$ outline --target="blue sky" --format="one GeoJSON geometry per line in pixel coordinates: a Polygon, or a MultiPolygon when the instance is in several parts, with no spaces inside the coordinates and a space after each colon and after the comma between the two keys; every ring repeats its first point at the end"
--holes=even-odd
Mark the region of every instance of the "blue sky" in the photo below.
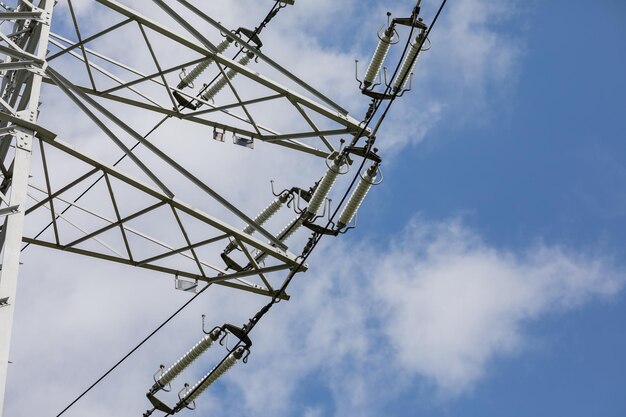
{"type": "MultiPolygon", "coordinates": [[[[626,50],[618,46],[618,40],[626,37],[626,6],[619,1],[588,2],[514,2],[520,13],[509,22],[514,32],[521,33],[524,51],[520,59],[517,77],[505,94],[490,102],[486,123],[466,121],[445,120],[430,132],[426,141],[409,149],[387,173],[385,187],[370,200],[381,206],[366,208],[379,215],[367,220],[380,236],[399,229],[418,212],[429,220],[459,215],[495,247],[519,250],[540,241],[608,256],[623,270],[625,257],[626,205],[626,136],[626,50]]],[[[622,319],[626,311],[626,298],[623,291],[609,300],[584,306],[566,314],[555,314],[524,324],[538,346],[517,356],[493,360],[488,366],[488,376],[463,397],[441,403],[408,391],[389,411],[389,415],[450,415],[459,416],[492,415],[522,416],[526,415],[619,416],[626,412],[626,399],[622,393],[626,382],[626,339],[622,319]]]]}
{"type": "MultiPolygon", "coordinates": [[[[596,2],[562,1],[449,0],[441,20],[431,33],[432,47],[417,64],[414,90],[397,101],[378,138],[386,181],[371,191],[359,214],[359,227],[337,240],[327,239],[310,260],[311,269],[291,285],[291,302],[279,304],[254,333],[255,350],[248,365],[237,367],[203,396],[195,415],[351,416],[551,416],[626,415],[626,335],[621,322],[626,313],[626,133],[626,49],[619,45],[626,36],[626,5],[616,0],[596,2]]],[[[12,416],[43,415],[62,408],[166,313],[175,310],[188,296],[172,290],[170,280],[155,280],[155,274],[32,248],[24,256],[23,276],[39,278],[21,282],[6,413],[12,416]],[[47,356],[41,355],[38,339],[48,340],[47,356]],[[46,266],[64,258],[64,270],[46,266]],[[21,391],[29,383],[30,395],[21,391]]],[[[358,119],[367,104],[353,82],[353,58],[365,65],[375,46],[374,33],[384,21],[386,9],[398,15],[411,11],[411,1],[298,1],[280,14],[264,33],[265,51],[350,109],[358,119]]],[[[155,339],[66,415],[138,415],[148,406],[143,394],[158,363],[167,363],[197,341],[200,313],[215,321],[243,322],[261,305],[259,300],[218,288],[159,333],[155,339]]],[[[186,162],[203,173],[209,158],[226,173],[231,159],[249,168],[248,176],[220,175],[218,183],[251,213],[271,199],[268,193],[247,193],[247,188],[276,179],[318,178],[324,172],[310,160],[291,163],[286,155],[262,144],[239,159],[239,150],[201,142],[214,152],[196,152],[186,162]]],[[[227,26],[254,25],[268,5],[253,1],[232,3],[222,0],[206,7],[227,26]]],[[[104,153],[111,152],[78,116],[70,127],[42,111],[44,126],[69,130],[84,144],[104,153]]],[[[98,24],[91,1],[76,2],[80,19],[98,24]]],[[[121,55],[137,45],[99,45],[121,55]]],[[[438,3],[424,0],[423,11],[428,22],[438,3]]],[[[60,109],[65,105],[48,90],[43,93],[60,109]]],[[[198,377],[206,371],[205,363],[190,371],[198,377]]],[[[61,23],[59,29],[70,38],[72,31],[61,23]]],[[[133,2],[137,9],[147,5],[141,0],[133,2]]]]}

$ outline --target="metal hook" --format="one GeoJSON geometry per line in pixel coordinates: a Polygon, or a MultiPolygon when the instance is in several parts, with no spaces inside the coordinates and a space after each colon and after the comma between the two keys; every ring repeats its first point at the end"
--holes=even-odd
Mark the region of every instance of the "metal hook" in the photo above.
{"type": "MultiPolygon", "coordinates": [[[[183,401],[183,397],[188,393],[188,390],[190,385],[187,383],[185,383],[182,389],[178,392],[178,397],[180,401],[183,401]],[[184,395],[183,393],[184,390],[184,395]]],[[[190,404],[189,404],[185,402],[185,408],[187,408],[191,410],[195,410],[196,407],[195,400],[190,404]],[[191,406],[193,403],[193,407],[191,406]]]]}
{"type": "Polygon", "coordinates": [[[358,59],[355,59],[355,78],[356,80],[359,84],[359,89],[362,90],[363,88],[363,83],[358,77],[358,59]]]}
{"type": "Polygon", "coordinates": [[[165,367],[162,363],[159,367],[159,371],[158,369],[153,375],[153,378],[154,382],[160,386],[163,391],[168,392],[172,391],[171,390],[171,385],[169,382],[166,386],[170,388],[166,389],[165,386],[161,386],[161,384],[158,383],[158,379],[164,374],[165,367]],[[159,378],[157,378],[157,374],[160,374],[159,378]]]}
{"type": "Polygon", "coordinates": [[[354,216],[354,219],[352,225],[347,227],[342,230],[338,230],[338,233],[343,234],[347,233],[348,231],[356,228],[357,227],[358,211],[357,211],[354,216]]]}
{"type": "MultiPolygon", "coordinates": [[[[221,346],[225,346],[224,341],[228,335],[228,332],[224,332],[224,335],[220,338],[219,343],[221,346]]],[[[223,328],[219,328],[222,330],[223,330],[223,328]]]]}
{"type": "Polygon", "coordinates": [[[277,193],[275,192],[274,183],[274,179],[270,180],[271,186],[271,190],[272,194],[276,197],[280,197],[282,195],[286,192],[290,192],[290,190],[286,188],[281,191],[282,192],[277,193]]]}
{"type": "Polygon", "coordinates": [[[384,82],[385,86],[389,88],[390,86],[390,84],[388,80],[387,79],[387,68],[385,65],[383,68],[384,78],[384,82]]]}
{"type": "Polygon", "coordinates": [[[412,81],[414,73],[413,71],[409,73],[408,78],[409,78],[408,82],[408,86],[407,88],[403,88],[399,93],[396,93],[396,97],[401,97],[405,94],[404,93],[411,91],[412,87],[412,81]]]}
{"type": "Polygon", "coordinates": [[[432,43],[429,37],[428,37],[424,40],[427,41],[428,41],[428,46],[429,44],[428,48],[423,48],[423,44],[422,47],[421,51],[426,52],[424,51],[429,51],[432,47],[432,43]]]}
{"type": "MultiPolygon", "coordinates": [[[[380,176],[380,179],[370,184],[373,186],[376,186],[382,183],[384,179],[384,177],[381,169],[379,164],[378,168],[377,166],[377,171],[380,176]]],[[[362,176],[361,177],[362,179],[362,176]]]]}
{"type": "Polygon", "coordinates": [[[310,221],[312,223],[314,223],[319,219],[325,216],[326,212],[327,200],[329,199],[325,199],[323,206],[323,210],[322,214],[314,216],[310,221]]]}
{"type": "Polygon", "coordinates": [[[248,360],[248,356],[249,357],[251,352],[250,351],[249,349],[245,349],[245,353],[246,352],[242,359],[242,362],[245,364],[247,364],[248,360]]]}
{"type": "Polygon", "coordinates": [[[301,197],[300,193],[297,193],[296,202],[296,203],[293,208],[295,213],[298,214],[303,214],[301,213],[305,210],[300,208],[300,201],[301,197]]]}
{"type": "MultiPolygon", "coordinates": [[[[181,81],[187,76],[186,69],[184,66],[181,70],[181,71],[179,74],[179,78],[181,81]]],[[[188,87],[194,90],[195,86],[192,80],[192,82],[190,83],[185,83],[187,84],[180,89],[188,87]]]]}
{"type": "Polygon", "coordinates": [[[219,326],[216,326],[209,331],[207,333],[205,326],[205,319],[206,315],[203,314],[202,317],[202,329],[203,333],[209,335],[213,333],[217,330],[219,330],[219,334],[221,334],[222,330],[223,329],[219,326]]]}
{"type": "Polygon", "coordinates": [[[295,200],[295,196],[294,193],[290,193],[289,196],[289,197],[286,203],[287,207],[292,208],[291,205],[294,200],[295,200]]]}

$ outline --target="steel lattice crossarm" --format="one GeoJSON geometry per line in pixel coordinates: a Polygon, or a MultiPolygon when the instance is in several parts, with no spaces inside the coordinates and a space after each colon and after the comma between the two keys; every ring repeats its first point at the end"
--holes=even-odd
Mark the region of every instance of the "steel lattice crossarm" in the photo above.
{"type": "Polygon", "coordinates": [[[253,148],[255,141],[319,162],[321,170],[337,155],[343,141],[370,134],[347,111],[263,53],[258,30],[241,28],[231,31],[185,0],[145,2],[170,20],[164,24],[112,0],[96,0],[92,5],[100,19],[96,25],[86,23],[70,2],[18,0],[11,7],[0,2],[0,76],[3,80],[0,95],[0,204],[2,267],[0,274],[0,414],[3,406],[20,252],[29,244],[146,269],[175,277],[178,289],[197,291],[199,282],[221,285],[270,297],[289,298],[279,289],[286,270],[306,270],[298,256],[288,249],[286,240],[324,205],[329,185],[314,206],[281,228],[264,223],[282,208],[312,195],[319,178],[310,178],[279,193],[266,209],[253,218],[210,182],[162,146],[169,136],[160,134],[163,123],[180,123],[202,129],[202,136],[222,141],[227,132],[236,144],[253,148]],[[86,121],[92,142],[64,130],[86,121]],[[140,42],[126,57],[110,49],[132,39],[140,42]],[[48,102],[71,104],[73,111],[61,114],[54,107],[46,107],[48,102]],[[141,134],[149,118],[162,118],[147,134],[141,134]],[[199,209],[184,201],[188,195],[201,196],[199,209]],[[270,128],[277,112],[289,121],[270,128]],[[97,143],[102,153],[84,149],[86,143],[97,143]],[[202,34],[191,22],[203,25],[202,34]],[[24,234],[24,219],[31,228],[24,234]],[[112,163],[111,154],[121,158],[112,163]]]}
{"type": "Polygon", "coordinates": [[[296,255],[266,243],[172,197],[168,196],[164,192],[130,177],[117,169],[96,161],[55,137],[37,136],[45,178],[49,178],[51,173],[62,168],[53,166],[46,160],[47,148],[53,148],[84,163],[84,173],[56,190],[50,189],[48,180],[45,186],[30,185],[29,190],[30,203],[26,211],[27,218],[42,213],[52,224],[50,238],[24,236],[24,242],[78,254],[125,264],[209,283],[215,283],[270,296],[276,294],[265,276],[270,273],[291,268],[297,265],[296,255]],[[276,261],[261,267],[257,262],[251,262],[248,268],[228,269],[200,258],[197,252],[212,250],[219,254],[228,243],[229,239],[233,240],[249,259],[253,259],[252,253],[256,251],[264,253],[276,261]],[[111,218],[63,196],[100,178],[115,217],[111,218]],[[157,215],[162,226],[169,222],[179,228],[183,243],[177,247],[163,242],[129,225],[150,214],[157,215]],[[132,211],[124,210],[124,201],[116,196],[115,189],[123,185],[126,191],[132,186],[134,199],[142,199],[142,207],[132,211]],[[89,229],[72,221],[71,213],[63,215],[59,207],[70,208],[77,210],[95,220],[89,229]],[[190,228],[202,228],[207,237],[200,239],[191,237],[190,228]],[[149,256],[140,257],[139,253],[146,251],[145,245],[152,245],[157,252],[149,256]],[[123,241],[124,251],[120,252],[106,241],[123,241]],[[241,278],[257,276],[262,280],[259,284],[248,283],[241,278]],[[174,257],[184,258],[184,263],[177,262],[174,267],[167,264],[174,257]]]}
{"type": "MultiPolygon", "coordinates": [[[[67,80],[74,89],[92,96],[211,127],[218,133],[226,132],[252,140],[266,141],[325,158],[337,149],[339,138],[359,134],[367,134],[356,119],[350,117],[344,109],[287,70],[262,52],[259,45],[246,39],[246,30],[233,32],[184,0],[177,0],[173,7],[160,0],[154,0],[186,33],[181,34],[119,3],[109,0],[97,0],[102,8],[117,15],[110,24],[89,35],[84,34],[85,29],[78,18],[73,19],[76,40],[72,41],[61,35],[52,33],[48,63],[56,69],[61,60],[71,73],[67,80]],[[93,49],[92,45],[117,44],[132,31],[144,41],[143,49],[153,62],[153,71],[136,70],[132,65],[110,57],[93,49]],[[267,107],[283,112],[299,125],[291,127],[292,132],[280,132],[263,122],[267,107]],[[222,41],[217,46],[188,22],[190,15],[211,28],[222,41]],[[189,88],[201,73],[200,82],[217,77],[217,82],[207,88],[189,88]],[[242,58],[237,60],[228,57],[224,49],[234,49],[232,43],[243,49],[242,58]],[[257,71],[255,65],[297,88],[288,88],[257,71]],[[168,42],[168,50],[159,50],[156,45],[164,40],[168,42]],[[186,76],[180,83],[179,75],[184,68],[186,76]],[[170,50],[177,50],[175,60],[170,56],[170,50]],[[188,12],[183,16],[180,11],[188,12]]],[[[52,76],[50,81],[58,85],[60,81],[52,76]]]]}

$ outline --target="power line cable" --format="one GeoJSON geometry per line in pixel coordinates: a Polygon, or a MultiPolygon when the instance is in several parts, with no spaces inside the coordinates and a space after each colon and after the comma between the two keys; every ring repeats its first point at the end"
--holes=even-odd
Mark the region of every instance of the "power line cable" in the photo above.
{"type": "MultiPolygon", "coordinates": [[[[210,287],[211,283],[209,283],[178,309],[163,322],[158,326],[123,357],[62,410],[56,417],[59,417],[68,410],[119,366],[152,337],[205,291],[210,287]]],[[[266,16],[261,23],[249,37],[249,40],[256,35],[263,29],[282,7],[276,8],[280,5],[280,0],[276,0],[275,4],[266,16]]],[[[96,180],[82,193],[73,201],[76,202],[81,198],[101,180],[105,176],[103,175],[96,180]]],[[[149,131],[144,137],[145,139],[152,133],[171,116],[166,116],[149,131]]],[[[118,164],[128,155],[124,154],[116,162],[113,166],[118,164]]],[[[41,235],[52,223],[39,232],[35,238],[41,235]]],[[[130,150],[132,152],[141,142],[137,142],[130,150]]],[[[242,46],[233,59],[235,59],[244,48],[242,46]]],[[[59,215],[63,214],[72,206],[70,205],[59,215]]],[[[30,244],[28,244],[21,250],[23,251],[30,244]]]]}
{"type": "Polygon", "coordinates": [[[187,301],[172,314],[163,322],[158,326],[137,345],[101,376],[77,397],[62,410],[56,417],[59,417],[72,407],[76,403],[112,372],[145,343],[183,310],[206,290],[212,284],[208,284],[197,293],[193,297],[187,301]]]}
{"type": "MultiPolygon", "coordinates": [[[[244,335],[247,336],[274,304],[279,302],[279,296],[285,292],[294,277],[299,271],[324,235],[315,232],[312,237],[313,241],[311,246],[307,253],[305,253],[297,267],[291,270],[280,289],[276,293],[270,302],[263,307],[249,322],[244,328],[244,335]]],[[[327,223],[326,228],[330,226],[334,218],[355,184],[361,170],[365,166],[366,158],[363,158],[358,170],[351,183],[327,223]]],[[[419,47],[420,51],[432,28],[436,22],[447,1],[443,0],[431,24],[427,29],[425,35],[421,40],[419,47]]],[[[392,79],[396,76],[408,49],[414,29],[412,28],[400,60],[394,72],[392,79]]],[[[389,100],[385,109],[379,120],[378,126],[381,120],[385,118],[394,101],[398,97],[399,91],[395,91],[389,100]]],[[[370,115],[362,129],[357,139],[363,134],[381,105],[382,101],[379,101],[374,110],[370,115]]],[[[209,373],[208,375],[196,384],[193,390],[185,394],[186,398],[192,396],[213,373],[209,373]]],[[[214,370],[219,368],[228,358],[231,352],[234,352],[242,343],[241,339],[215,367],[214,370]]],[[[173,411],[176,413],[186,406],[182,399],[173,411]]],[[[370,151],[375,140],[369,140],[366,146],[366,155],[370,151]]],[[[390,83],[385,90],[385,95],[392,88],[390,83]]],[[[409,73],[406,73],[400,81],[402,84],[409,73]]],[[[170,417],[173,413],[168,413],[163,417],[170,417]]],[[[422,0],[418,0],[418,8],[421,1],[422,0]]],[[[416,61],[419,53],[414,58],[416,61]]]]}
{"type": "MultiPolygon", "coordinates": [[[[280,5],[280,0],[277,0],[274,5],[252,34],[248,38],[249,41],[262,30],[278,12],[285,5],[280,5]]],[[[76,203],[106,176],[103,173],[80,194],[72,202],[76,203]]],[[[172,115],[168,115],[163,118],[143,136],[144,140],[160,127],[164,122],[173,117],[172,115]]],[[[203,92],[208,88],[219,78],[220,74],[218,74],[197,93],[196,97],[200,97],[203,92]]],[[[52,226],[54,225],[54,221],[51,221],[35,235],[33,239],[36,239],[52,226]]],[[[73,204],[70,204],[55,217],[55,221],[62,217],[67,211],[73,207],[73,204]]],[[[112,166],[115,167],[127,157],[128,153],[123,154],[112,166]]],[[[242,45],[232,59],[236,59],[245,48],[242,45]]],[[[134,149],[138,147],[141,143],[138,141],[130,148],[129,153],[132,153],[134,149]]],[[[23,251],[32,244],[29,242],[22,247],[21,251],[23,251]]],[[[178,105],[178,110],[184,109],[186,107],[183,103],[178,105]]]]}
{"type": "MultiPolygon", "coordinates": [[[[250,321],[245,327],[244,332],[247,336],[266,313],[270,310],[272,306],[280,301],[279,297],[285,292],[294,277],[299,271],[315,248],[319,243],[323,235],[314,233],[313,242],[310,248],[296,267],[291,270],[280,289],[276,292],[271,301],[262,308],[250,321]]],[[[97,380],[62,411],[55,417],[59,417],[92,389],[153,336],[172,319],[192,302],[210,286],[210,284],[202,289],[182,306],[164,322],[160,325],[110,369],[97,380]]],[[[339,204],[330,217],[326,227],[327,228],[331,225],[341,206],[345,201],[358,178],[360,172],[367,161],[364,157],[350,185],[344,194],[339,204]]],[[[420,51],[424,42],[437,20],[447,1],[443,0],[431,24],[427,29],[425,36],[421,39],[420,51]]],[[[360,132],[356,137],[357,141],[365,131],[383,102],[379,101],[376,105],[374,110],[367,119],[360,132]]],[[[412,28],[400,60],[393,74],[392,79],[396,76],[410,43],[414,28],[412,28]]],[[[386,116],[391,106],[399,94],[397,90],[388,101],[385,109],[379,121],[378,126],[386,116]]],[[[375,141],[375,137],[366,144],[366,155],[371,149],[375,141]]],[[[240,340],[229,352],[229,353],[242,344],[240,340]]],[[[391,88],[391,84],[386,86],[385,95],[391,88]]],[[[228,358],[228,354],[216,367],[218,367],[228,358]]],[[[408,76],[408,72],[404,76],[401,82],[408,76]]],[[[165,417],[171,416],[169,412],[165,417]]],[[[196,387],[201,386],[202,381],[196,387]]],[[[280,2],[277,0],[275,6],[280,2]]],[[[419,53],[414,58],[415,61],[419,53]]]]}

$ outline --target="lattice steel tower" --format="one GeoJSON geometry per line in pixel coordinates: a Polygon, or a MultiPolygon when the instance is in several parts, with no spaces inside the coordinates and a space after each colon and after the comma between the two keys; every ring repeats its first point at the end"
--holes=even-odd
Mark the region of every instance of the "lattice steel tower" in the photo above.
{"type": "MultiPolygon", "coordinates": [[[[86,22],[70,0],[20,0],[11,5],[0,4],[0,78],[0,204],[2,261],[0,279],[0,415],[3,407],[21,250],[30,244],[150,270],[174,277],[177,289],[194,292],[212,283],[274,299],[287,299],[283,277],[308,269],[303,261],[316,242],[314,238],[294,249],[286,241],[299,230],[318,236],[340,234],[352,226],[357,211],[370,187],[380,181],[380,159],[372,145],[380,122],[371,130],[368,126],[379,105],[405,92],[418,54],[427,36],[426,27],[418,18],[419,2],[410,18],[389,20],[359,89],[372,101],[364,119],[354,119],[346,110],[264,53],[262,31],[278,12],[294,1],[279,0],[256,28],[227,28],[187,0],[154,0],[143,3],[159,20],[112,0],[94,0],[90,7],[99,20],[86,22]],[[185,142],[199,139],[185,132],[193,132],[212,146],[259,148],[277,146],[318,161],[322,177],[304,178],[265,200],[266,208],[253,217],[226,193],[216,191],[216,177],[190,169],[185,158],[199,151],[185,142]],[[400,24],[417,31],[417,37],[407,46],[394,74],[380,89],[381,69],[391,45],[398,42],[400,24]],[[333,218],[328,198],[337,179],[351,168],[356,172],[353,193],[346,193],[333,218]],[[161,223],[173,224],[179,238],[175,244],[153,236],[155,214],[161,223]],[[119,54],[126,42],[133,47],[130,55],[119,54]],[[280,211],[283,224],[268,221],[280,211]],[[234,144],[218,144],[228,138],[234,144]],[[65,138],[65,129],[75,132],[65,138]]],[[[197,356],[224,332],[232,332],[245,342],[248,331],[224,325],[210,334],[191,352],[197,356]]],[[[150,392],[154,394],[186,364],[180,363],[161,375],[150,392]]],[[[246,347],[232,351],[220,366],[230,365],[243,356],[246,347]]],[[[191,390],[177,407],[187,406],[199,393],[191,390]]],[[[218,367],[199,385],[211,383],[223,371],[218,367]]]]}

